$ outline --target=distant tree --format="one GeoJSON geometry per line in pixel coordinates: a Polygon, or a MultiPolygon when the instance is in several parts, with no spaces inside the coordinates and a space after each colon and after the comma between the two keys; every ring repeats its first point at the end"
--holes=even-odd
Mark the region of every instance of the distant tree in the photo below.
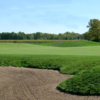
{"type": "Polygon", "coordinates": [[[85,39],[86,38],[86,34],[84,33],[83,32],[82,37],[81,39],[85,39]]]}
{"type": "Polygon", "coordinates": [[[58,36],[57,34],[51,34],[50,40],[51,38],[51,40],[55,40],[59,37],[58,36]]]}
{"type": "Polygon", "coordinates": [[[42,32],[38,32],[34,33],[34,39],[40,39],[42,35],[42,32]]]}
{"type": "Polygon", "coordinates": [[[34,39],[34,34],[26,34],[26,38],[30,40],[34,39]]]}
{"type": "Polygon", "coordinates": [[[68,40],[79,39],[83,37],[79,35],[81,34],[73,32],[68,32],[56,34],[45,33],[39,32],[34,33],[26,34],[23,32],[19,31],[18,33],[12,32],[4,32],[0,33],[0,39],[3,40],[15,40],[19,39],[22,40],[26,39],[30,40],[34,39],[35,40],[39,39],[40,40],[68,40]]]}
{"type": "Polygon", "coordinates": [[[1,32],[0,34],[0,40],[1,38],[1,32]]]}
{"type": "Polygon", "coordinates": [[[86,39],[98,42],[100,41],[100,21],[97,19],[90,19],[89,25],[87,26],[89,29],[88,33],[87,31],[86,34],[86,39]]]}
{"type": "Polygon", "coordinates": [[[26,36],[24,32],[20,32],[19,30],[18,34],[18,38],[21,40],[26,39],[26,36]]]}
{"type": "Polygon", "coordinates": [[[13,32],[9,33],[9,39],[15,39],[13,40],[19,39],[16,37],[18,37],[17,33],[13,32]]]}

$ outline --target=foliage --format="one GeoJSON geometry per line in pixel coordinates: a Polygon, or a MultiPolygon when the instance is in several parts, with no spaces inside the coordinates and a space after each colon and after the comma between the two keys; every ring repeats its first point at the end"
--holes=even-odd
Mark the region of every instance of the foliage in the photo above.
{"type": "Polygon", "coordinates": [[[75,94],[88,95],[100,95],[100,87],[99,89],[100,85],[100,65],[98,66],[96,66],[92,68],[88,69],[86,69],[80,72],[76,75],[64,81],[59,84],[58,89],[60,89],[62,91],[69,93],[75,94]]]}
{"type": "Polygon", "coordinates": [[[100,21],[97,19],[91,19],[88,26],[87,26],[89,29],[89,31],[85,33],[85,37],[86,39],[98,42],[100,41],[100,21]]]}
{"type": "Polygon", "coordinates": [[[80,39],[84,39],[84,36],[81,34],[73,32],[68,32],[56,34],[45,33],[39,32],[34,33],[26,34],[23,32],[17,32],[19,33],[11,32],[3,32],[1,33],[0,34],[0,39],[3,40],[26,40],[24,39],[33,40],[71,40],[80,39]]]}

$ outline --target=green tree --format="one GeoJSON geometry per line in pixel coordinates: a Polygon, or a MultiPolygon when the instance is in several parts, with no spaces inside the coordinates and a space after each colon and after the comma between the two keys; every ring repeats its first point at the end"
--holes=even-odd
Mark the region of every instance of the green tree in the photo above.
{"type": "Polygon", "coordinates": [[[90,19],[89,25],[87,26],[89,29],[88,33],[87,31],[86,34],[86,39],[98,42],[100,41],[100,21],[97,19],[90,19]]]}
{"type": "Polygon", "coordinates": [[[42,35],[42,32],[36,32],[34,35],[34,39],[41,39],[42,35]]]}
{"type": "Polygon", "coordinates": [[[35,39],[34,38],[34,34],[26,34],[26,38],[29,40],[35,39]]]}
{"type": "Polygon", "coordinates": [[[18,34],[18,38],[21,40],[26,39],[26,36],[24,32],[20,32],[19,30],[18,34]]]}

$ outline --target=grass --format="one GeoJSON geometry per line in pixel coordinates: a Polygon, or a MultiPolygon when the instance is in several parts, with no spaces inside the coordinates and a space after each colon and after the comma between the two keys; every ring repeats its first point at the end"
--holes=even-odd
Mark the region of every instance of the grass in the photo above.
{"type": "Polygon", "coordinates": [[[64,81],[59,84],[58,89],[60,89],[60,90],[65,92],[74,94],[87,95],[100,95],[100,65],[98,66],[96,66],[92,68],[88,69],[86,69],[80,72],[76,75],[64,81]]]}
{"type": "Polygon", "coordinates": [[[63,43],[56,46],[59,47],[74,47],[87,46],[96,46],[100,45],[100,43],[91,41],[83,40],[79,40],[75,41],[63,41],[63,43]]]}
{"type": "MultiPolygon", "coordinates": [[[[46,41],[46,45],[44,45],[45,43],[40,43],[36,44],[32,43],[0,43],[0,66],[9,66],[33,68],[45,69],[49,69],[58,70],[62,73],[71,75],[75,75],[74,77],[70,79],[70,78],[68,79],[69,83],[72,82],[72,83],[76,82],[73,86],[72,84],[69,88],[68,87],[69,85],[65,82],[67,82],[67,80],[61,83],[60,84],[58,87],[60,90],[70,93],[82,94],[86,94],[88,95],[93,94],[97,95],[100,94],[99,90],[95,90],[98,92],[87,92],[87,90],[90,91],[95,88],[92,87],[94,86],[96,89],[96,85],[93,83],[94,85],[89,85],[85,82],[89,82],[88,80],[84,82],[82,80],[87,79],[89,79],[88,76],[91,77],[91,80],[97,77],[90,76],[88,74],[85,75],[84,73],[85,70],[88,71],[91,69],[93,72],[94,68],[97,68],[99,71],[99,67],[97,67],[95,67],[100,65],[100,47],[99,43],[97,43],[89,41],[82,41],[80,45],[80,46],[77,44],[77,41],[74,41],[77,45],[77,47],[63,47],[45,46],[48,44],[48,45],[52,42],[47,42],[46,41]],[[82,84],[87,85],[86,86],[83,93],[80,89],[81,92],[78,91],[78,88],[83,89],[82,88],[83,85],[82,86],[77,84],[79,83],[75,80],[81,80],[81,83],[82,84]],[[84,76],[84,74],[85,76],[85,78],[80,76],[84,76]],[[79,87],[77,87],[75,91],[75,86],[79,87]],[[88,44],[84,46],[83,45],[83,44],[88,44]],[[68,88],[68,89],[70,90],[65,90],[68,88]],[[84,42],[86,43],[83,43],[84,42]]],[[[68,41],[71,46],[72,41],[68,41]]],[[[100,72],[95,71],[95,75],[100,72]]],[[[98,80],[98,87],[100,82],[98,80]]],[[[52,43],[54,43],[53,41],[52,43]]],[[[96,82],[95,80],[94,82],[96,82]]]]}
{"type": "Polygon", "coordinates": [[[67,47],[63,48],[61,47],[45,46],[37,45],[25,43],[0,43],[0,54],[11,54],[15,55],[13,54],[17,55],[15,54],[19,55],[17,54],[22,55],[67,55],[65,56],[69,55],[84,56],[100,56],[100,51],[99,53],[100,49],[100,46],[91,46],[75,47],[69,47],[65,48],[67,47]]]}
{"type": "Polygon", "coordinates": [[[56,44],[58,42],[62,41],[64,42],[60,44],[55,47],[74,47],[87,46],[96,46],[100,45],[100,43],[91,41],[83,40],[0,40],[0,43],[29,43],[39,45],[43,45],[41,46],[45,45],[43,46],[48,46],[56,44]]]}
{"type": "Polygon", "coordinates": [[[47,43],[51,43],[60,41],[62,40],[0,40],[0,43],[35,43],[39,44],[39,43],[41,44],[44,43],[42,44],[47,43]]]}
{"type": "Polygon", "coordinates": [[[58,42],[56,41],[52,41],[52,42],[40,43],[28,43],[31,44],[44,46],[51,46],[55,44],[56,43],[58,42]]]}
{"type": "Polygon", "coordinates": [[[22,66],[29,68],[36,68],[49,69],[53,69],[58,70],[62,73],[71,75],[75,75],[79,72],[85,69],[89,69],[95,66],[100,65],[100,57],[95,57],[83,56],[79,57],[81,56],[60,56],[54,55],[56,56],[52,55],[54,56],[50,55],[52,56],[48,55],[0,55],[0,66],[15,66],[24,67],[22,66]]]}

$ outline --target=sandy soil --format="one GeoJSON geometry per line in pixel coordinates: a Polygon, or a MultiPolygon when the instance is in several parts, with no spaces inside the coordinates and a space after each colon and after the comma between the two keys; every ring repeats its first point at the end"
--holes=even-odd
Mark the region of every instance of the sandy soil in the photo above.
{"type": "Polygon", "coordinates": [[[0,100],[100,100],[100,96],[81,96],[73,95],[61,92],[56,89],[57,85],[64,80],[72,76],[61,74],[57,71],[40,69],[32,69],[24,68],[6,67],[0,67],[0,100]]]}

